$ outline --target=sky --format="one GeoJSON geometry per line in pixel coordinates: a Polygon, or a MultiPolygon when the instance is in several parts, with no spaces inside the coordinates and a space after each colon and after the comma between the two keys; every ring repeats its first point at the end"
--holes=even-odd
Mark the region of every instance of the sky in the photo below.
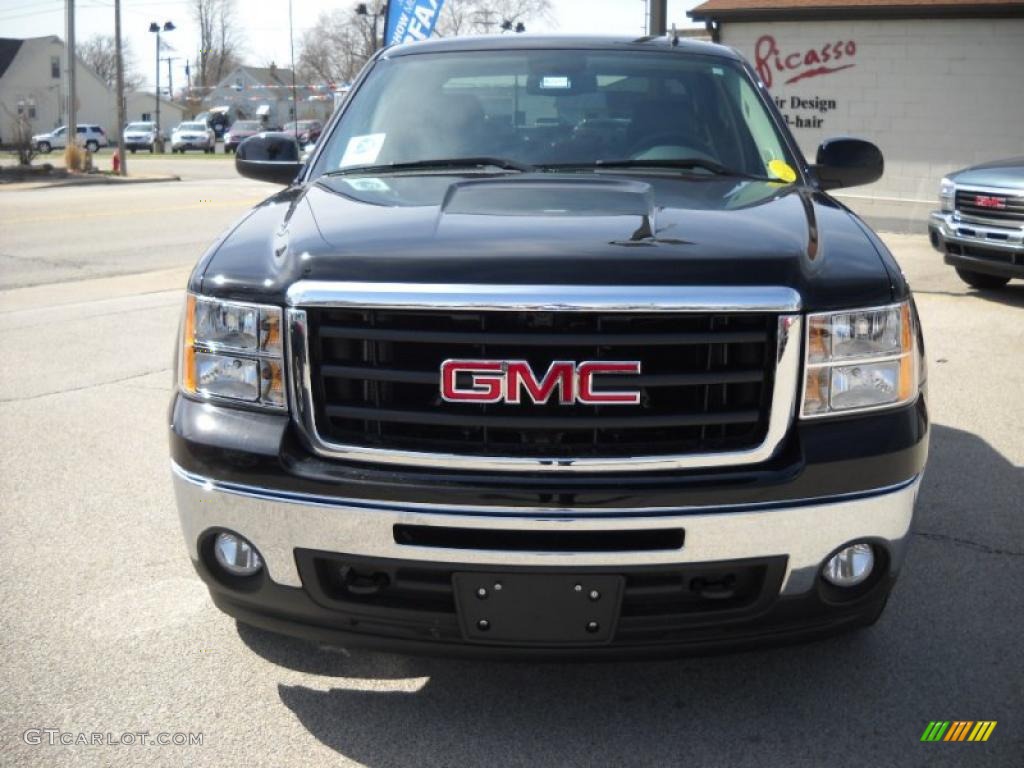
{"type": "MultiPolygon", "coordinates": [[[[198,33],[189,11],[191,0],[121,0],[123,37],[128,40],[134,54],[136,68],[145,79],[147,88],[152,89],[155,65],[155,38],[148,30],[150,23],[172,21],[177,29],[161,37],[175,50],[162,56],[181,56],[183,60],[172,62],[175,89],[185,82],[185,57],[194,59],[198,43],[198,33]]],[[[646,0],[552,0],[553,17],[550,23],[528,24],[529,32],[630,34],[643,32],[645,19],[646,0]]],[[[247,63],[264,67],[273,61],[282,68],[290,65],[287,0],[237,0],[236,4],[243,18],[247,63]]],[[[64,37],[64,0],[0,0],[0,37],[20,38],[53,35],[64,37]]],[[[95,34],[114,34],[114,0],[76,0],[76,38],[81,41],[95,34]]],[[[314,24],[319,12],[356,6],[355,0],[293,0],[293,19],[296,42],[314,24]]],[[[669,0],[669,26],[674,22],[680,28],[692,25],[685,13],[701,0],[669,0]]],[[[166,86],[167,62],[161,65],[161,85],[166,86]]]]}

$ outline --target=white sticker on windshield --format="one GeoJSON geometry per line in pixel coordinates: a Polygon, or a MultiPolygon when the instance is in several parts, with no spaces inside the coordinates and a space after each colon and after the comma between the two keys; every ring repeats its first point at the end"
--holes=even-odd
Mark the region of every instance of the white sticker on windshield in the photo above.
{"type": "Polygon", "coordinates": [[[386,138],[386,133],[378,133],[352,137],[349,141],[344,154],[339,164],[339,168],[371,164],[375,163],[386,138]]]}
{"type": "Polygon", "coordinates": [[[558,89],[562,90],[571,88],[571,81],[569,77],[561,76],[546,76],[541,79],[540,84],[541,89],[558,89]]]}
{"type": "Polygon", "coordinates": [[[345,183],[353,189],[360,192],[366,192],[385,193],[390,191],[390,187],[382,180],[377,178],[360,178],[358,179],[346,179],[345,183]]]}

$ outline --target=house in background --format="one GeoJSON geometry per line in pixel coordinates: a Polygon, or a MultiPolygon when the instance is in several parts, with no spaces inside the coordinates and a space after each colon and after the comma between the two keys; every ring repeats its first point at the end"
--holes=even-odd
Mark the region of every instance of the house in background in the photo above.
{"type": "MultiPolygon", "coordinates": [[[[12,122],[20,116],[26,116],[34,132],[45,132],[63,124],[65,120],[65,99],[64,42],[55,35],[35,38],[21,39],[0,38],[0,115],[5,131],[12,122]]],[[[77,119],[79,123],[95,123],[109,131],[117,121],[109,118],[116,113],[116,99],[100,76],[79,60],[76,65],[77,119]]]]}
{"type": "MultiPolygon", "coordinates": [[[[65,123],[65,99],[64,42],[57,35],[24,39],[0,38],[0,135],[7,134],[12,123],[20,116],[26,117],[34,133],[46,132],[65,123]]],[[[79,59],[76,64],[77,119],[79,123],[99,124],[113,139],[117,123],[117,102],[115,93],[100,76],[79,59]]],[[[126,117],[128,122],[154,118],[155,100],[152,94],[137,92],[126,94],[126,117]]],[[[161,98],[161,122],[166,133],[183,119],[184,107],[161,98]]]]}
{"type": "MultiPolygon", "coordinates": [[[[221,80],[202,100],[202,109],[213,110],[226,107],[231,122],[237,119],[258,119],[264,121],[268,127],[279,127],[294,118],[292,83],[292,71],[271,65],[267,67],[240,66],[221,80]]],[[[333,96],[326,87],[321,88],[305,85],[297,85],[295,93],[299,119],[311,118],[326,119],[333,109],[333,96]]]]}
{"type": "MultiPolygon", "coordinates": [[[[153,94],[139,91],[126,93],[125,99],[126,103],[126,122],[155,121],[155,99],[153,94]]],[[[162,132],[168,135],[181,122],[191,116],[185,106],[160,97],[160,119],[162,132]]]]}

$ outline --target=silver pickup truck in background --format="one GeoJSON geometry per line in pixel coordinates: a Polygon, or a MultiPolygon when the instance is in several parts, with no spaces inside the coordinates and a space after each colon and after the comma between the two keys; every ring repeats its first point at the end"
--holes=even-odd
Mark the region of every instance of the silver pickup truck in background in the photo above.
{"type": "Polygon", "coordinates": [[[932,245],[944,255],[945,262],[955,267],[960,278],[973,287],[992,290],[1002,287],[1012,278],[1024,279],[1024,156],[963,169],[942,179],[939,192],[940,209],[930,214],[929,234],[932,245]]]}

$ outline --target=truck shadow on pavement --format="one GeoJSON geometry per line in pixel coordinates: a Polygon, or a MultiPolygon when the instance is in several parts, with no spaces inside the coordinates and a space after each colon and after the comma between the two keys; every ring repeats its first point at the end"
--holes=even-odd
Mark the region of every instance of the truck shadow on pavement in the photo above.
{"type": "Polygon", "coordinates": [[[1019,638],[1024,628],[1024,515],[1020,514],[1024,472],[974,434],[933,424],[931,457],[917,509],[916,532],[902,576],[879,624],[871,629],[810,644],[720,656],[649,662],[571,664],[486,663],[331,650],[239,625],[240,638],[256,653],[277,665],[324,678],[310,685],[278,685],[280,699],[316,739],[348,759],[376,768],[431,766],[819,765],[830,759],[880,765],[962,765],[971,749],[988,765],[1011,765],[1024,753],[1024,729],[1018,721],[1024,694],[1019,638]],[[1002,720],[987,744],[921,744],[921,731],[931,719],[1002,720]]]}
{"type": "Polygon", "coordinates": [[[1012,307],[1024,308],[1024,283],[1012,282],[1005,287],[995,290],[980,290],[966,287],[964,291],[951,291],[920,289],[914,289],[915,296],[924,295],[940,295],[956,297],[964,297],[980,299],[989,302],[1012,307]]]}

